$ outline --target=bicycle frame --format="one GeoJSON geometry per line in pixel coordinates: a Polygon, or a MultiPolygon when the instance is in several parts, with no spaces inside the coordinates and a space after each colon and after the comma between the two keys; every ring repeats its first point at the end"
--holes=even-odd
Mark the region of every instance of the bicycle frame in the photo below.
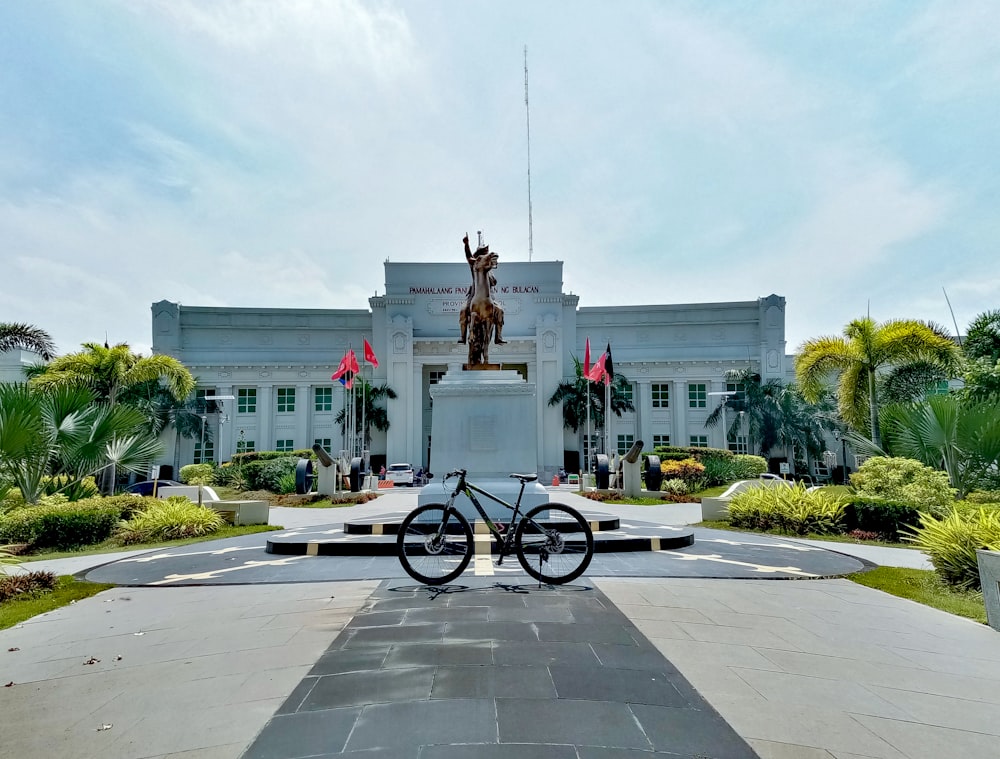
{"type": "Polygon", "coordinates": [[[487,528],[497,541],[500,549],[498,563],[500,564],[509,551],[520,516],[521,502],[526,483],[522,480],[516,503],[512,505],[495,495],[466,480],[466,470],[459,470],[446,476],[445,481],[452,474],[456,474],[459,478],[455,488],[448,500],[447,506],[453,507],[455,499],[461,494],[466,495],[482,518],[487,528]],[[513,512],[509,527],[505,530],[490,519],[483,506],[476,497],[476,492],[505,507],[513,512]]]}

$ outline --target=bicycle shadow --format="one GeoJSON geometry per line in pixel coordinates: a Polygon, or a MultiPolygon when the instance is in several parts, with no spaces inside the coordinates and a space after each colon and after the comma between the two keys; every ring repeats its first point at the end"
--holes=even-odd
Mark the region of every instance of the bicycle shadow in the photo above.
{"type": "Polygon", "coordinates": [[[566,584],[555,585],[542,583],[513,584],[497,582],[481,586],[462,585],[458,584],[426,585],[422,584],[397,586],[386,588],[388,592],[409,593],[415,593],[426,592],[428,600],[434,600],[441,596],[469,593],[485,592],[498,590],[507,593],[525,595],[536,593],[546,593],[567,591],[572,592],[583,592],[594,591],[594,587],[586,585],[566,584]]]}

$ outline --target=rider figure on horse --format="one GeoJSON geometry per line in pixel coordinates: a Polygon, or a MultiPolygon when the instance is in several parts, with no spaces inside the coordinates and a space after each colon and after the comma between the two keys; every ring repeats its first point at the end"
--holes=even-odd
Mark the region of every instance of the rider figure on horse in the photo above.
{"type": "MultiPolygon", "coordinates": [[[[480,257],[489,255],[489,246],[480,244],[474,254],[471,250],[467,233],[463,239],[466,259],[470,267],[473,282],[468,289],[466,302],[460,314],[460,344],[465,344],[467,340],[468,330],[475,287],[475,263],[480,257]]],[[[493,316],[495,324],[494,343],[498,345],[507,344],[502,337],[502,330],[504,322],[502,307],[494,301],[493,310],[493,316]]],[[[495,288],[497,281],[491,270],[488,274],[490,289],[495,288]]]]}

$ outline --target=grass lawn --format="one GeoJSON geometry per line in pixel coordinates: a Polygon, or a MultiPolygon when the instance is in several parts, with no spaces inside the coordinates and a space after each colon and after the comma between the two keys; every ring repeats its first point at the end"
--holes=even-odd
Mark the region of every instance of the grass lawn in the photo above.
{"type": "Polygon", "coordinates": [[[72,576],[60,576],[56,588],[50,592],[22,598],[13,599],[0,604],[0,629],[6,629],[28,619],[88,597],[115,586],[110,584],[94,583],[77,581],[72,576]]]}
{"type": "Polygon", "coordinates": [[[285,529],[277,525],[255,525],[233,526],[228,525],[215,532],[204,536],[165,541],[128,545],[124,546],[111,539],[73,551],[42,551],[19,556],[24,563],[35,561],[68,558],[134,550],[153,549],[168,546],[179,546],[208,541],[236,537],[249,534],[280,530],[285,529]]]}
{"type": "Polygon", "coordinates": [[[889,567],[879,567],[870,571],[849,575],[848,579],[862,585],[883,591],[896,596],[909,599],[955,615],[965,617],[986,625],[987,619],[982,593],[977,591],[965,591],[954,588],[944,583],[933,570],[925,570],[889,567]]]}
{"type": "Polygon", "coordinates": [[[777,530],[764,531],[733,527],[727,520],[707,520],[691,526],[746,533],[767,534],[777,537],[806,539],[885,547],[902,548],[917,550],[913,543],[875,541],[858,539],[846,534],[817,534],[797,535],[777,530]]]}

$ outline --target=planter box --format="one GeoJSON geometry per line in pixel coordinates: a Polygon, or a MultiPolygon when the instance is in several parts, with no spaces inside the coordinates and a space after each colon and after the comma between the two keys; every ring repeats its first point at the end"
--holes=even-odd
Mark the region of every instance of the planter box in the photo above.
{"type": "Polygon", "coordinates": [[[1000,632],[1000,552],[983,550],[976,550],[984,601],[989,625],[1000,632]]]}

